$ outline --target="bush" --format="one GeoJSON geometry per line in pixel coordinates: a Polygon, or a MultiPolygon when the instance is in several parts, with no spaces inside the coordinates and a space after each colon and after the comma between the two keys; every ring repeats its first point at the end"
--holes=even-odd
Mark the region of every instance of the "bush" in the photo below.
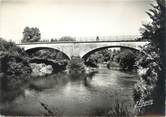
{"type": "Polygon", "coordinates": [[[118,100],[120,99],[115,99],[115,103],[112,109],[111,107],[109,111],[106,115],[112,117],[133,117],[134,115],[134,113],[130,110],[132,110],[130,106],[129,105],[125,105],[125,103],[120,101],[118,100]]]}
{"type": "Polygon", "coordinates": [[[21,88],[20,90],[21,85],[23,85],[29,78],[31,73],[31,69],[28,62],[26,54],[23,49],[20,48],[15,45],[15,43],[6,41],[1,38],[0,39],[0,74],[4,74],[2,75],[0,75],[0,79],[1,89],[0,89],[2,94],[1,97],[1,99],[6,99],[6,97],[11,96],[10,100],[11,99],[13,99],[16,94],[15,92],[20,92],[21,88]],[[11,93],[8,93],[9,92],[11,93]]]}
{"type": "Polygon", "coordinates": [[[3,56],[1,53],[1,59],[0,57],[1,61],[1,67],[2,65],[1,71],[7,75],[18,75],[25,74],[29,74],[31,73],[31,69],[29,65],[29,64],[25,58],[18,56],[14,56],[9,53],[3,53],[3,56]]]}
{"type": "Polygon", "coordinates": [[[21,48],[18,47],[18,45],[17,47],[15,43],[10,41],[10,42],[5,41],[3,38],[0,38],[0,57],[3,53],[7,52],[14,56],[18,56],[23,55],[21,56],[26,56],[26,55],[25,51],[21,48]]]}
{"type": "Polygon", "coordinates": [[[53,49],[42,49],[40,50],[39,50],[30,54],[29,52],[29,54],[31,58],[36,58],[45,59],[49,60],[47,59],[58,60],[67,59],[65,55],[63,55],[65,54],[61,52],[53,49]]]}
{"type": "Polygon", "coordinates": [[[165,92],[164,94],[165,86],[165,57],[165,12],[166,8],[165,1],[163,0],[156,0],[156,4],[152,5],[152,9],[150,9],[147,13],[151,19],[151,22],[147,23],[148,24],[143,24],[143,28],[141,28],[142,37],[138,40],[146,40],[150,42],[147,46],[143,47],[142,52],[143,54],[140,55],[137,64],[139,69],[146,69],[146,71],[141,74],[140,80],[135,87],[135,101],[139,101],[141,99],[148,99],[146,100],[152,99],[154,104],[145,109],[145,113],[150,113],[152,112],[157,114],[164,115],[165,113],[165,92]]]}
{"type": "MultiPolygon", "coordinates": [[[[161,69],[159,65],[159,55],[154,51],[150,49],[151,47],[151,45],[149,44],[141,51],[145,53],[143,54],[141,54],[137,62],[138,69],[138,73],[140,77],[140,79],[137,83],[134,88],[134,99],[135,103],[141,100],[154,100],[154,94],[153,96],[154,90],[154,89],[157,85],[157,83],[161,69]],[[149,50],[151,51],[148,51],[149,50]]],[[[142,106],[140,114],[141,113],[144,113],[150,111],[143,107],[142,106]]]]}
{"type": "Polygon", "coordinates": [[[85,67],[83,61],[80,57],[72,57],[68,65],[69,74],[71,77],[72,78],[77,79],[82,78],[85,74],[85,67]]]}
{"type": "Polygon", "coordinates": [[[64,36],[62,37],[57,41],[76,41],[76,39],[72,37],[68,36],[64,36]]]}
{"type": "Polygon", "coordinates": [[[135,64],[136,55],[130,50],[124,50],[120,53],[119,57],[120,55],[120,62],[119,60],[120,64],[120,67],[125,70],[132,70],[135,64]]]}
{"type": "Polygon", "coordinates": [[[17,75],[30,73],[31,71],[29,64],[27,58],[28,60],[28,57],[22,48],[17,47],[15,43],[11,42],[8,42],[4,40],[1,37],[0,39],[0,67],[1,65],[0,69],[0,73],[1,72],[5,73],[5,75],[17,75]]]}

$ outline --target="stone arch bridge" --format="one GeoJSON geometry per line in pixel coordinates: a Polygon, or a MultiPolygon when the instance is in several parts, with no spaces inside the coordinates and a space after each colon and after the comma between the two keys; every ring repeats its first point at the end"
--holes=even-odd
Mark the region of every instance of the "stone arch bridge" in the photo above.
{"type": "Polygon", "coordinates": [[[141,48],[141,46],[143,46],[149,42],[134,41],[130,40],[128,41],[75,41],[69,42],[71,41],[61,42],[36,42],[17,44],[19,46],[25,49],[25,51],[33,52],[33,51],[37,49],[38,50],[44,48],[46,48],[55,49],[64,53],[70,60],[71,56],[81,56],[79,57],[83,58],[90,54],[94,52],[105,48],[118,47],[122,47],[136,50],[140,50],[141,48]]]}

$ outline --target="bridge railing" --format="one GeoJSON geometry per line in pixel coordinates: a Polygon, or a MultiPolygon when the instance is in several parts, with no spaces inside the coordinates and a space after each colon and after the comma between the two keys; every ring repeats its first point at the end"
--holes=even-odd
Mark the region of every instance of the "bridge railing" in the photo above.
{"type": "Polygon", "coordinates": [[[37,44],[54,44],[67,43],[96,43],[109,42],[134,42],[132,43],[137,42],[146,42],[148,41],[143,41],[129,40],[120,40],[116,41],[66,41],[52,42],[34,42],[20,43],[16,45],[24,45],[37,44]]]}
{"type": "MultiPolygon", "coordinates": [[[[59,40],[51,42],[51,40],[45,41],[47,40],[42,41],[42,40],[38,42],[27,42],[26,43],[26,44],[29,43],[29,44],[32,43],[39,43],[37,44],[42,43],[69,43],[74,42],[72,43],[85,42],[136,42],[139,40],[135,40],[140,36],[136,35],[122,35],[118,36],[98,36],[98,38],[97,40],[95,36],[91,37],[76,37],[76,40],[74,41],[59,41],[59,40]]],[[[21,42],[16,43],[19,44],[25,44],[20,41],[21,42]]]]}

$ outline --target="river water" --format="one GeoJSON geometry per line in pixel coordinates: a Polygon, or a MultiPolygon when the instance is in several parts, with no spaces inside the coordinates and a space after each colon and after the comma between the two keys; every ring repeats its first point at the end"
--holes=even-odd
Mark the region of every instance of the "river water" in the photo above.
{"type": "Polygon", "coordinates": [[[57,86],[53,88],[44,90],[39,92],[32,90],[31,91],[27,90],[26,95],[22,96],[19,96],[8,108],[8,113],[12,114],[13,115],[43,115],[48,112],[47,111],[41,104],[40,102],[44,103],[54,114],[59,115],[99,115],[107,110],[115,104],[115,100],[117,100],[117,99],[121,102],[128,104],[133,104],[132,94],[132,90],[134,86],[138,79],[138,75],[135,73],[127,73],[119,71],[114,70],[110,70],[105,67],[103,67],[98,69],[98,73],[95,74],[92,78],[93,79],[88,78],[86,83],[82,81],[70,81],[66,83],[67,84],[61,86],[57,86]]]}

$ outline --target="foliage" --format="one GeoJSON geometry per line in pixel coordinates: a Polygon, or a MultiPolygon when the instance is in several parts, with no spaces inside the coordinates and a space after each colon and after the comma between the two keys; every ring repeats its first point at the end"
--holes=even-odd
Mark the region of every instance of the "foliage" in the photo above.
{"type": "Polygon", "coordinates": [[[152,5],[153,9],[149,9],[147,13],[151,19],[153,21],[147,24],[143,24],[143,28],[141,29],[142,33],[142,37],[138,40],[146,40],[151,42],[144,47],[143,48],[141,52],[145,54],[140,54],[139,57],[137,64],[139,68],[138,71],[141,77],[140,80],[135,87],[134,92],[134,96],[135,102],[141,100],[139,99],[147,100],[152,99],[154,104],[149,107],[142,108],[143,111],[144,109],[144,113],[146,113],[150,111],[162,114],[164,113],[165,102],[164,93],[164,81],[165,83],[164,76],[164,57],[165,39],[164,35],[165,27],[165,12],[166,8],[165,1],[163,0],[156,0],[157,4],[158,5],[152,5]]]}
{"type": "MultiPolygon", "coordinates": [[[[30,63],[37,63],[39,64],[44,63],[48,66],[49,65],[51,65],[53,69],[53,72],[51,73],[57,73],[55,72],[64,71],[62,70],[66,69],[66,67],[68,59],[66,55],[59,51],[52,49],[44,49],[40,50],[37,50],[37,51],[30,54],[29,55],[31,58],[30,63]]],[[[42,72],[37,72],[35,73],[39,74],[42,72]]],[[[40,66],[36,66],[37,69],[40,66]]]]}
{"type": "Polygon", "coordinates": [[[120,51],[119,58],[120,56],[119,64],[120,62],[120,67],[125,70],[132,70],[135,63],[136,56],[133,52],[133,51],[127,49],[123,50],[121,53],[120,51]]]}
{"type": "Polygon", "coordinates": [[[136,55],[134,52],[134,51],[128,49],[124,49],[118,50],[114,49],[113,52],[110,48],[110,50],[108,49],[105,49],[95,52],[88,57],[85,61],[86,65],[88,65],[92,66],[92,67],[96,65],[96,67],[98,63],[107,62],[108,62],[108,66],[110,67],[112,66],[110,66],[112,62],[113,63],[114,63],[115,66],[119,66],[120,63],[120,67],[125,70],[132,70],[134,65],[135,65],[135,61],[136,55]]]}
{"type": "Polygon", "coordinates": [[[22,83],[23,82],[29,79],[30,73],[31,73],[31,69],[29,65],[27,60],[27,56],[23,49],[22,49],[18,47],[12,42],[8,42],[4,40],[1,37],[0,42],[0,71],[3,75],[0,77],[0,81],[2,86],[1,90],[3,91],[6,90],[11,90],[18,89],[19,87],[22,83]]]}
{"type": "Polygon", "coordinates": [[[41,39],[43,40],[39,40],[39,42],[44,42],[48,43],[50,41],[47,39],[41,39]]]}
{"type": "Polygon", "coordinates": [[[109,61],[107,64],[107,68],[110,69],[120,69],[120,67],[119,63],[113,61],[109,61]]]}
{"type": "Polygon", "coordinates": [[[41,38],[41,34],[39,29],[35,27],[34,29],[34,27],[30,28],[31,27],[25,27],[23,33],[23,37],[22,41],[23,43],[28,42],[38,42],[41,38]]]}
{"type": "Polygon", "coordinates": [[[110,50],[106,49],[104,49],[98,52],[99,56],[100,54],[101,60],[98,60],[98,62],[108,62],[106,61],[110,60],[110,50]]]}
{"type": "Polygon", "coordinates": [[[26,74],[31,73],[31,69],[27,61],[23,57],[15,56],[8,54],[4,54],[0,57],[2,57],[1,60],[2,69],[1,71],[7,75],[14,75],[12,74],[17,75],[26,74]]]}
{"type": "Polygon", "coordinates": [[[55,38],[51,38],[50,42],[56,42],[59,41],[55,38]]]}
{"type": "Polygon", "coordinates": [[[83,61],[80,57],[77,57],[73,56],[70,61],[68,65],[69,74],[71,77],[71,78],[75,79],[79,79],[80,77],[84,77],[85,73],[85,67],[83,61]]]}
{"type": "Polygon", "coordinates": [[[21,56],[19,55],[25,56],[26,54],[22,48],[17,47],[15,43],[10,41],[10,42],[5,41],[3,38],[0,38],[0,55],[1,55],[6,52],[7,54],[7,52],[11,54],[12,55],[17,56],[21,56]]]}
{"type": "Polygon", "coordinates": [[[64,36],[62,37],[57,41],[76,41],[76,39],[72,37],[68,36],[64,36]]]}
{"type": "Polygon", "coordinates": [[[26,58],[27,60],[27,56],[23,49],[16,46],[15,43],[11,42],[8,42],[4,40],[1,37],[0,41],[1,45],[0,43],[0,59],[1,67],[0,71],[5,73],[6,74],[10,75],[13,74],[21,74],[27,72],[27,73],[29,72],[29,68],[26,58]]]}
{"type": "Polygon", "coordinates": [[[43,50],[39,50],[35,52],[34,51],[31,55],[30,53],[31,58],[37,57],[42,59],[46,59],[59,60],[67,59],[65,55],[61,52],[53,49],[41,49],[43,50]]]}
{"type": "Polygon", "coordinates": [[[130,108],[129,110],[129,106],[124,104],[124,102],[121,102],[117,99],[115,99],[115,103],[112,109],[111,107],[109,111],[106,115],[110,117],[130,117],[134,116],[133,113],[133,111],[132,113],[130,108]]]}
{"type": "Polygon", "coordinates": [[[85,65],[89,67],[98,67],[97,62],[97,56],[96,58],[95,54],[91,54],[93,55],[89,55],[91,56],[87,58],[89,59],[85,60],[85,65]]]}
{"type": "Polygon", "coordinates": [[[120,59],[120,54],[121,50],[113,50],[113,51],[111,55],[110,60],[115,62],[119,63],[120,59]]]}
{"type": "MultiPolygon", "coordinates": [[[[124,102],[120,102],[119,99],[115,99],[115,103],[112,108],[106,109],[97,108],[93,111],[95,112],[89,113],[92,115],[81,115],[84,116],[102,116],[117,117],[133,117],[134,115],[131,111],[130,107],[131,108],[129,105],[125,105],[124,102]]],[[[54,111],[52,111],[50,107],[48,107],[50,106],[42,102],[40,102],[40,105],[44,108],[45,112],[44,115],[47,116],[62,116],[64,113],[61,111],[57,109],[54,111]]]]}
{"type": "Polygon", "coordinates": [[[85,63],[87,66],[96,67],[97,67],[98,62],[99,63],[106,62],[110,60],[111,56],[112,55],[111,50],[105,49],[103,49],[101,50],[93,53],[88,57],[87,58],[85,61],[85,63]]]}

